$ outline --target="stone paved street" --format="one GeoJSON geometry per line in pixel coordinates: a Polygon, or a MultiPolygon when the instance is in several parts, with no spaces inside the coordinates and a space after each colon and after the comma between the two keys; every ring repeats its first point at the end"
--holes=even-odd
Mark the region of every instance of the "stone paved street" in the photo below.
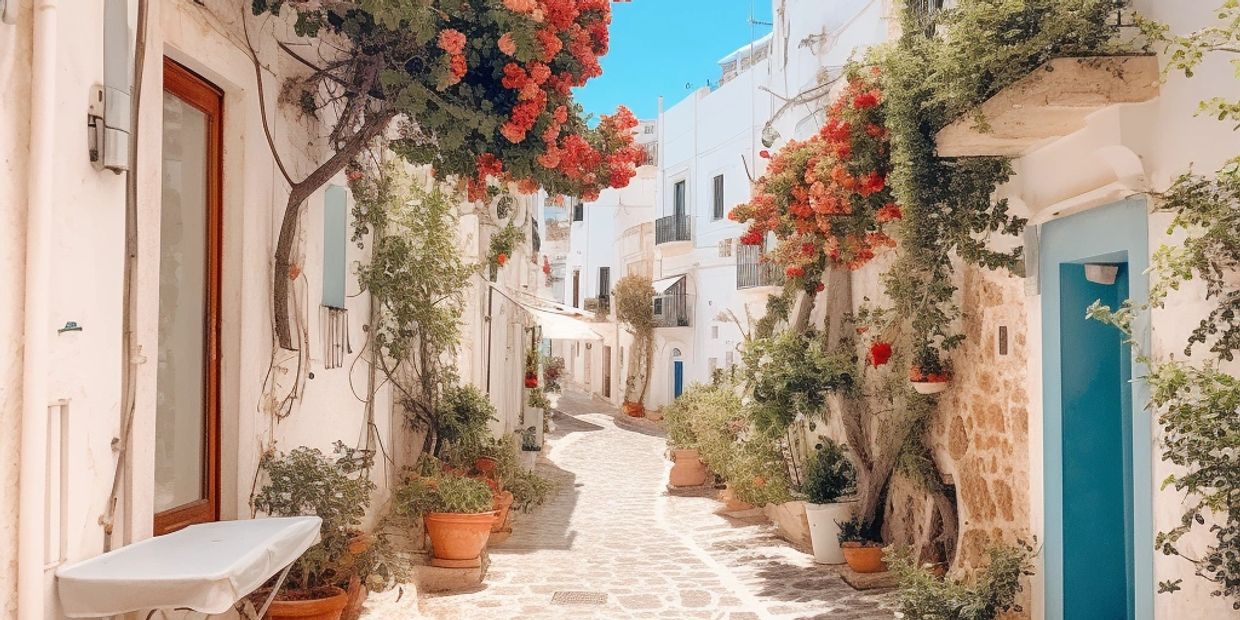
{"type": "Polygon", "coordinates": [[[668,462],[663,456],[665,444],[658,432],[617,425],[608,406],[565,394],[547,460],[539,464],[540,471],[556,480],[561,490],[551,502],[529,515],[520,515],[511,538],[491,549],[491,566],[484,586],[475,592],[425,596],[421,607],[426,617],[438,619],[559,618],[702,618],[706,619],[827,618],[845,620],[892,617],[886,595],[854,592],[829,568],[814,565],[809,557],[776,538],[768,525],[734,522],[713,512],[721,505],[712,498],[668,496],[665,485],[668,462]],[[594,593],[597,603],[553,604],[556,592],[594,593]]]}

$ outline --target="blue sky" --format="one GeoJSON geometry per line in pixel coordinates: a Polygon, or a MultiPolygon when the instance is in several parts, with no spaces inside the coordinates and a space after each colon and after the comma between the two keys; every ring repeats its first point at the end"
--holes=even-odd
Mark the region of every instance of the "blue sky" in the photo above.
{"type": "MultiPolygon", "coordinates": [[[[602,60],[603,74],[575,93],[576,100],[591,114],[612,113],[619,104],[627,105],[639,119],[655,119],[657,112],[657,99],[661,94],[665,99],[665,107],[670,107],[709,80],[713,83],[719,80],[717,60],[750,41],[751,29],[748,19],[752,5],[756,20],[769,23],[771,19],[771,0],[634,0],[630,3],[612,4],[613,18],[609,52],[602,60]]],[[[759,25],[752,30],[759,38],[770,31],[769,26],[759,25]]]]}

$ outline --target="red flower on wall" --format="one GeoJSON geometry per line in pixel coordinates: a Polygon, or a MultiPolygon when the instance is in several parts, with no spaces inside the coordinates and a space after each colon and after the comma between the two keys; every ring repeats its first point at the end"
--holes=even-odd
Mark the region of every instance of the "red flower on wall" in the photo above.
{"type": "Polygon", "coordinates": [[[875,342],[869,347],[868,362],[875,367],[879,367],[888,363],[893,353],[893,349],[891,344],[886,342],[875,342]]]}
{"type": "Polygon", "coordinates": [[[496,257],[496,263],[500,266],[504,266],[508,260],[508,255],[504,253],[499,253],[496,257]]]}

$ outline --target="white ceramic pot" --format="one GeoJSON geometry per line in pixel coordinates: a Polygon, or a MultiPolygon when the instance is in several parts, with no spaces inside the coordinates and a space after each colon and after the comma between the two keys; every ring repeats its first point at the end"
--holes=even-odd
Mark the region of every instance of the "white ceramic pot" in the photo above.
{"type": "Polygon", "coordinates": [[[925,395],[932,395],[941,393],[948,389],[950,383],[945,381],[941,382],[911,382],[912,387],[919,393],[925,395]]]}
{"type": "Polygon", "coordinates": [[[838,522],[849,521],[852,517],[857,502],[822,504],[805,503],[805,509],[815,561],[822,564],[843,564],[845,560],[838,538],[839,528],[838,522]]]}

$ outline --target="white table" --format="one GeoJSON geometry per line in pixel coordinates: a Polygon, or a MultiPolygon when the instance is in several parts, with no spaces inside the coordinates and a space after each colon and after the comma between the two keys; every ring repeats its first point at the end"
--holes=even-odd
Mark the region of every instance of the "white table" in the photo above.
{"type": "Polygon", "coordinates": [[[292,565],[306,550],[319,541],[320,517],[291,517],[218,522],[191,526],[173,533],[148,539],[57,570],[57,587],[63,613],[70,618],[99,618],[146,610],[188,609],[206,614],[222,614],[234,608],[242,599],[280,572],[280,578],[259,616],[265,611],[292,565]]]}

